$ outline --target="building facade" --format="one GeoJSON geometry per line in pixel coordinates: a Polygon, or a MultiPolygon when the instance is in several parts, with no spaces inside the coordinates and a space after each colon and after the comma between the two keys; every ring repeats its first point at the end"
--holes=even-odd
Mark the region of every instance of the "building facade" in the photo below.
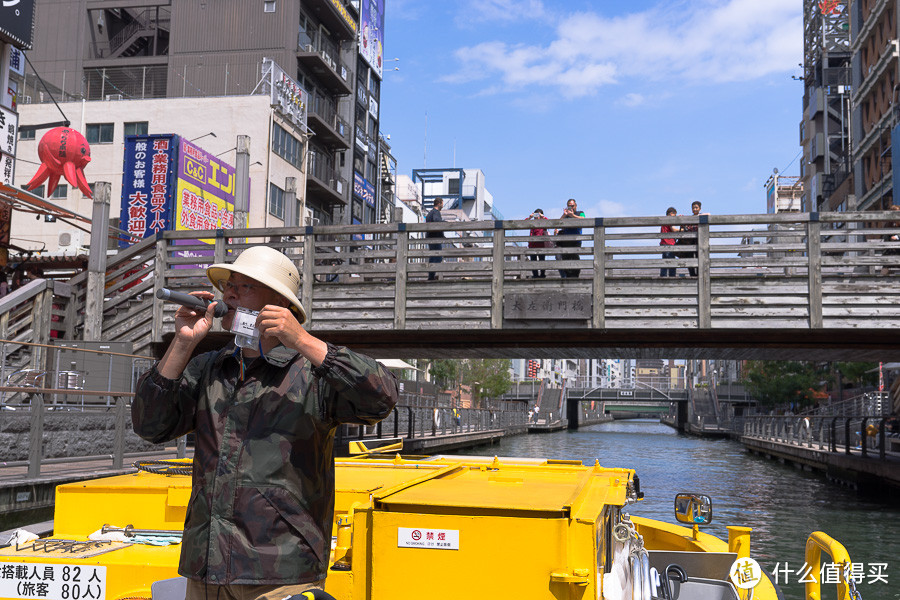
{"type": "MultiPolygon", "coordinates": [[[[274,61],[300,86],[308,118],[300,135],[290,135],[303,143],[298,169],[305,174],[297,195],[315,223],[350,223],[355,213],[361,222],[378,222],[381,199],[378,120],[383,42],[384,0],[263,0],[255,3],[242,0],[144,0],[77,0],[64,3],[36,0],[35,48],[28,56],[35,69],[24,73],[18,96],[21,105],[49,103],[51,93],[57,101],[115,102],[127,100],[213,98],[224,107],[243,104],[242,98],[259,92],[268,61],[274,61]],[[50,94],[34,75],[40,73],[50,94]]],[[[197,129],[214,132],[222,140],[244,117],[227,124],[231,109],[223,108],[213,113],[197,110],[193,116],[197,129]]],[[[268,139],[278,135],[273,118],[268,139]]],[[[264,189],[263,205],[269,204],[269,189],[264,189]]]]}
{"type": "MultiPolygon", "coordinates": [[[[804,59],[802,80],[804,88],[803,99],[803,115],[800,125],[800,143],[803,149],[800,170],[801,203],[795,210],[805,212],[855,210],[851,174],[851,129],[850,124],[851,76],[850,20],[847,0],[804,0],[804,59]]],[[[768,212],[783,212],[776,209],[768,212]]]]}
{"type": "Polygon", "coordinates": [[[849,7],[852,61],[851,134],[853,139],[852,166],[857,208],[861,210],[882,210],[893,203],[892,132],[897,126],[897,88],[900,65],[898,46],[898,2],[894,0],[850,0],[849,7]]]}
{"type": "MultiPolygon", "coordinates": [[[[215,98],[123,100],[60,104],[60,108],[71,118],[73,129],[85,132],[91,145],[92,159],[86,171],[90,183],[102,181],[111,183],[110,225],[118,228],[123,184],[123,158],[126,135],[178,134],[227,163],[234,164],[237,135],[247,135],[250,141],[249,194],[248,227],[281,227],[287,220],[310,219],[314,213],[304,207],[303,198],[288,192],[305,188],[305,171],[301,169],[303,137],[292,122],[271,108],[268,95],[233,96],[226,104],[215,98]],[[207,118],[198,122],[197,113],[203,113],[207,118]],[[206,128],[209,122],[215,123],[215,131],[206,128]]],[[[12,219],[12,243],[21,248],[38,249],[65,254],[79,254],[90,240],[88,234],[68,223],[36,221],[32,215],[14,213],[12,219]]],[[[40,130],[19,135],[15,185],[22,188],[37,170],[40,130]]],[[[84,216],[91,216],[92,200],[62,180],[50,197],[50,201],[84,216]]],[[[20,105],[20,118],[26,123],[45,123],[58,118],[59,113],[53,104],[20,105]]],[[[46,197],[44,185],[33,192],[46,197]]]]}

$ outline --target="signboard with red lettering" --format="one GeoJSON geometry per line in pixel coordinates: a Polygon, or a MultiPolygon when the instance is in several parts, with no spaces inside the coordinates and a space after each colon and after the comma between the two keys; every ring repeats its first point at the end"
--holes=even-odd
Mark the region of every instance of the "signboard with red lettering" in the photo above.
{"type": "MultiPolygon", "coordinates": [[[[131,234],[132,238],[137,240],[152,236],[160,231],[173,229],[173,206],[172,199],[175,187],[176,152],[179,138],[171,133],[163,135],[126,136],[125,140],[120,228],[131,234]]],[[[123,247],[131,244],[123,239],[119,245],[123,247]]]]}
{"type": "Polygon", "coordinates": [[[232,229],[234,225],[234,212],[236,168],[221,161],[182,137],[178,160],[177,183],[175,202],[175,230],[184,230],[232,229]]]}
{"type": "MultiPolygon", "coordinates": [[[[134,239],[143,239],[164,230],[204,230],[233,228],[236,173],[234,167],[225,163],[177,134],[126,136],[120,228],[129,232],[134,239]]],[[[209,244],[213,240],[202,240],[209,244]]]]}

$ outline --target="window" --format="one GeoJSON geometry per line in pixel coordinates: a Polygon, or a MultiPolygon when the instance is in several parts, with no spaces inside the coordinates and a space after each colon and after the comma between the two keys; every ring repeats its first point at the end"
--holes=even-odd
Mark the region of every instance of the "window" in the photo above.
{"type": "Polygon", "coordinates": [[[284,191],[272,183],[270,182],[269,189],[268,213],[280,219],[284,219],[284,191]]]}
{"type": "Polygon", "coordinates": [[[133,135],[148,135],[148,122],[125,122],[124,125],[124,136],[133,135]]]}
{"type": "Polygon", "coordinates": [[[276,0],[264,0],[264,13],[274,13],[276,10],[276,0]]]}
{"type": "Polygon", "coordinates": [[[36,139],[36,130],[32,129],[28,130],[24,130],[20,128],[19,133],[19,140],[32,140],[36,139]]]}
{"type": "Polygon", "coordinates": [[[109,144],[113,143],[114,125],[113,123],[100,123],[98,124],[87,124],[86,129],[86,138],[89,144],[109,144]]]}
{"type": "Polygon", "coordinates": [[[40,197],[44,197],[45,191],[45,186],[41,185],[33,190],[27,190],[25,185],[22,185],[21,188],[26,191],[36,196],[40,197]]]}
{"type": "Polygon", "coordinates": [[[57,199],[66,199],[68,195],[68,186],[65,184],[59,184],[50,196],[50,198],[57,199]]]}
{"type": "Polygon", "coordinates": [[[301,142],[288,133],[284,128],[276,124],[273,132],[272,145],[272,150],[279,156],[297,168],[301,170],[302,161],[301,142]]]}

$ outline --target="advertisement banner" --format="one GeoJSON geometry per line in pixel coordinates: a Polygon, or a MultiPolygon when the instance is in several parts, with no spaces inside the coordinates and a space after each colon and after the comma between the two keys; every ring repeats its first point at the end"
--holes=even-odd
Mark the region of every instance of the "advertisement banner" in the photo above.
{"type": "Polygon", "coordinates": [[[364,201],[369,206],[373,208],[375,207],[375,191],[374,186],[365,179],[361,174],[354,170],[354,183],[353,192],[354,196],[364,201]]]}
{"type": "Polygon", "coordinates": [[[24,52],[17,48],[11,46],[9,54],[9,66],[10,72],[15,73],[21,76],[25,76],[25,59],[24,52]]]}
{"type": "Polygon", "coordinates": [[[359,35],[359,42],[360,54],[364,59],[377,74],[380,79],[383,75],[383,50],[384,36],[383,32],[384,18],[384,0],[361,0],[361,17],[359,35]]]}
{"type": "MultiPolygon", "coordinates": [[[[236,172],[234,167],[223,162],[199,147],[182,138],[180,144],[175,201],[175,230],[184,231],[192,231],[214,229],[232,229],[234,225],[234,211],[236,172]]],[[[214,250],[186,251],[177,254],[183,257],[212,257],[214,250]]],[[[214,239],[201,239],[202,243],[213,244],[214,239]]],[[[183,243],[196,243],[186,239],[183,243]]]]}
{"type": "Polygon", "coordinates": [[[18,114],[7,108],[0,106],[0,152],[8,155],[15,156],[16,154],[18,115],[18,114]]]}
{"type": "MultiPolygon", "coordinates": [[[[124,156],[120,228],[128,232],[135,238],[141,239],[155,235],[159,231],[172,229],[172,197],[174,192],[176,159],[178,136],[171,134],[125,137],[124,156]]],[[[124,239],[119,241],[120,247],[127,247],[132,243],[124,239]]]]}
{"type": "Polygon", "coordinates": [[[271,59],[264,59],[264,68],[268,74],[268,82],[270,97],[270,104],[281,114],[293,123],[305,130],[307,119],[307,112],[306,93],[297,81],[292,78],[271,59]]]}

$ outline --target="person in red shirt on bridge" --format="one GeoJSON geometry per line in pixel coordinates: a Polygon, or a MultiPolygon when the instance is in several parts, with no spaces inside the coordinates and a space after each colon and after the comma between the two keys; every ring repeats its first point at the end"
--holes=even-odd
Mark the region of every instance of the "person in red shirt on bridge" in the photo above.
{"type": "MultiPolygon", "coordinates": [[[[675,238],[662,238],[659,245],[663,247],[662,259],[675,259],[676,255],[674,251],[675,242],[675,238]]],[[[676,267],[664,267],[660,269],[660,277],[676,277],[676,267]]],[[[677,232],[680,230],[679,226],[666,224],[661,226],[661,234],[677,232]]],[[[666,216],[677,216],[677,210],[673,207],[669,207],[666,212],[666,216]]]]}

